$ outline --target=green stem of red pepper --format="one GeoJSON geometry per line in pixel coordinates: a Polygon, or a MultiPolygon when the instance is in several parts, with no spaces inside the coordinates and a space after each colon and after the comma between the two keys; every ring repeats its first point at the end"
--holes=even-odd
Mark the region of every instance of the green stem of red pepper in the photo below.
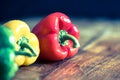
{"type": "Polygon", "coordinates": [[[64,46],[65,45],[67,44],[67,40],[71,40],[73,43],[73,48],[77,48],[80,47],[79,41],[72,35],[68,34],[65,30],[60,30],[59,35],[59,40],[60,44],[64,46]]]}
{"type": "Polygon", "coordinates": [[[16,51],[16,55],[24,55],[30,57],[37,56],[35,51],[33,49],[28,43],[29,43],[29,41],[26,37],[22,36],[21,39],[18,40],[17,43],[20,47],[20,50],[18,51],[16,51]],[[24,51],[25,48],[29,50],[32,54],[29,53],[24,51]]]}

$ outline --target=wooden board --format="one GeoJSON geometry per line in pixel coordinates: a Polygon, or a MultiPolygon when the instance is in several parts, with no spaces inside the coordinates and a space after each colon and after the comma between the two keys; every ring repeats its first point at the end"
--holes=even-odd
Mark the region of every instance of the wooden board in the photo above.
{"type": "MultiPolygon", "coordinates": [[[[20,68],[15,77],[13,80],[120,80],[120,21],[96,20],[75,20],[77,19],[73,20],[74,24],[76,24],[80,30],[81,32],[81,37],[79,41],[80,41],[81,47],[78,53],[73,57],[62,61],[52,62],[44,62],[36,63],[32,65],[25,67],[20,67],[20,68]]],[[[29,21],[28,22],[29,24],[29,21]]]]}

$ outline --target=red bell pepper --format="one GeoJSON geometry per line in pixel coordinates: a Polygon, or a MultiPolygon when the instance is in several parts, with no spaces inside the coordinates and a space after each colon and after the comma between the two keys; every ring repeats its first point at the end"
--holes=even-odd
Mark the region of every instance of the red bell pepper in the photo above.
{"type": "Polygon", "coordinates": [[[63,59],[71,57],[77,53],[80,46],[78,39],[79,39],[80,35],[80,33],[76,26],[73,24],[72,23],[68,16],[60,12],[57,12],[53,13],[42,19],[32,30],[33,33],[38,37],[40,45],[41,45],[40,48],[41,52],[39,58],[40,59],[56,61],[57,60],[63,60],[63,59]]]}

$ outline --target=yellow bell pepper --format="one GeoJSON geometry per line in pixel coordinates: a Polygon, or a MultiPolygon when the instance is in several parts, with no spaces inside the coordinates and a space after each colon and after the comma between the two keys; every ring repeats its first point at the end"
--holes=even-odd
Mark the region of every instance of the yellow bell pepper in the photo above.
{"type": "Polygon", "coordinates": [[[22,50],[23,52],[27,52],[31,54],[35,53],[34,54],[37,56],[29,57],[20,55],[16,56],[15,61],[16,62],[18,66],[25,65],[26,65],[26,66],[34,63],[37,59],[39,55],[40,52],[39,45],[40,47],[38,39],[35,34],[31,33],[29,26],[24,22],[20,20],[12,20],[7,22],[4,24],[4,25],[8,27],[12,30],[15,37],[16,43],[15,48],[16,46],[16,51],[22,50]],[[28,44],[27,46],[23,46],[19,43],[24,42],[28,44]],[[29,44],[29,49],[28,47],[29,44]]]}

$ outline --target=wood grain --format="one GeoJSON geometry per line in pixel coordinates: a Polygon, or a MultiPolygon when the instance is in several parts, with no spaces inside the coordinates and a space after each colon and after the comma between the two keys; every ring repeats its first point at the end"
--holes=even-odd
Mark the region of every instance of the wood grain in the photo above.
{"type": "Polygon", "coordinates": [[[28,66],[21,66],[15,77],[13,80],[120,80],[120,35],[120,25],[119,21],[94,21],[90,22],[89,20],[74,20],[74,23],[78,26],[81,31],[81,37],[80,41],[81,47],[79,51],[74,57],[60,61],[52,62],[36,62],[35,64],[28,66]]]}

